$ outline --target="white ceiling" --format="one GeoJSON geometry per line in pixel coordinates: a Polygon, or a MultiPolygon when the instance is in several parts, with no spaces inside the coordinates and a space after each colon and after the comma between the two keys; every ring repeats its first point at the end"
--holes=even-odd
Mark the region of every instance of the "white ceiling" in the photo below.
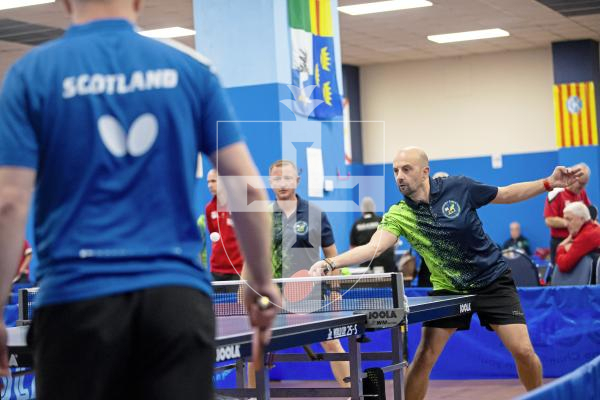
{"type": "MultiPolygon", "coordinates": [[[[343,62],[358,65],[464,55],[548,46],[553,42],[575,39],[593,39],[600,40],[600,14],[567,18],[534,0],[430,0],[435,4],[431,7],[360,16],[351,16],[340,13],[340,22],[343,62]],[[426,39],[427,35],[468,31],[489,28],[499,28],[509,31],[509,37],[449,44],[437,44],[426,39]]],[[[340,6],[361,3],[365,0],[339,0],[340,6]]]]}
{"type": "MultiPolygon", "coordinates": [[[[435,6],[423,8],[360,16],[340,15],[341,40],[343,63],[359,65],[425,59],[532,48],[548,46],[555,41],[590,38],[600,41],[600,14],[584,16],[566,17],[533,0],[431,0],[435,6]],[[466,31],[487,28],[501,28],[510,32],[510,37],[450,44],[437,44],[427,40],[426,35],[466,31]]],[[[146,29],[175,26],[193,29],[192,0],[146,0],[139,24],[146,29]]],[[[35,6],[12,10],[0,11],[0,17],[66,29],[68,22],[59,0],[56,4],[35,6]]],[[[0,40],[0,78],[11,64],[31,47],[0,40]]],[[[368,0],[339,0],[339,6],[361,3],[368,0]]],[[[193,37],[181,38],[182,43],[193,46],[193,37]]]]}
{"type": "MultiPolygon", "coordinates": [[[[143,11],[138,22],[140,26],[146,29],[150,29],[174,26],[179,26],[184,28],[193,29],[193,23],[192,0],[145,0],[143,11]]],[[[60,0],[55,3],[0,11],[0,19],[12,19],[37,24],[66,29],[69,25],[69,20],[60,0]]],[[[3,77],[9,66],[32,47],[5,41],[0,41],[0,79],[3,77]]],[[[188,46],[194,46],[194,36],[179,39],[188,46]]]]}

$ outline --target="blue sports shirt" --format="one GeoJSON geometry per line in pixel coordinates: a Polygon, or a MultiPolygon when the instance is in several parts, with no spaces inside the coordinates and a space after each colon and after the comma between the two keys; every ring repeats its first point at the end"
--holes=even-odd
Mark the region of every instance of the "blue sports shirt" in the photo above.
{"type": "Polygon", "coordinates": [[[210,275],[199,263],[200,238],[195,222],[193,199],[197,153],[212,154],[217,150],[241,140],[236,124],[217,124],[218,121],[234,121],[233,112],[217,79],[201,56],[183,45],[159,41],[141,36],[127,20],[113,19],[72,26],[63,37],[32,50],[12,67],[6,76],[0,96],[0,165],[31,168],[38,171],[34,201],[35,238],[39,261],[37,275],[39,282],[38,306],[75,301],[159,286],[176,285],[196,288],[210,295],[210,275]]]}

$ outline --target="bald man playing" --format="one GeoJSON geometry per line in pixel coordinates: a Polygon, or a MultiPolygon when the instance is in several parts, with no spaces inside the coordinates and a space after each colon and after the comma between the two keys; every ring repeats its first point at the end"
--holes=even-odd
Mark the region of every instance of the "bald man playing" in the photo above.
{"type": "MultiPolygon", "coordinates": [[[[532,346],[518,295],[509,270],[502,257],[499,249],[484,231],[476,210],[489,203],[510,204],[525,200],[549,190],[570,185],[583,175],[580,168],[557,167],[549,178],[501,187],[489,186],[463,176],[431,179],[427,154],[419,148],[410,147],[399,151],[393,161],[394,178],[404,199],[390,208],[369,243],[313,265],[310,270],[313,275],[326,274],[332,269],[358,264],[378,256],[395,243],[403,235],[424,258],[431,271],[431,279],[434,289],[433,295],[476,294],[471,311],[477,312],[482,325],[496,332],[515,360],[520,380],[528,391],[542,385],[542,366],[532,346]]],[[[425,398],[430,372],[452,334],[458,330],[469,330],[472,313],[424,323],[420,343],[407,375],[406,398],[410,400],[425,398]]]]}

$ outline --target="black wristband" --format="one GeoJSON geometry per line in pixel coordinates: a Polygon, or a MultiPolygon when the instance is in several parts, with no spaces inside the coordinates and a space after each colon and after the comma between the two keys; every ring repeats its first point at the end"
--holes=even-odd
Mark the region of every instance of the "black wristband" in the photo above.
{"type": "Polygon", "coordinates": [[[335,264],[331,259],[327,258],[323,259],[323,260],[327,266],[326,271],[325,269],[326,273],[327,274],[335,270],[336,269],[336,265],[335,264]]]}

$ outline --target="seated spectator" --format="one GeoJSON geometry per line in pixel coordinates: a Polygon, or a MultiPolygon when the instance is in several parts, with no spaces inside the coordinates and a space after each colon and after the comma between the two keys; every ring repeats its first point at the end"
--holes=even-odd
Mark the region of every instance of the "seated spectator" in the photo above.
{"type": "Polygon", "coordinates": [[[510,238],[503,244],[502,249],[504,250],[511,249],[515,249],[520,250],[524,252],[528,255],[531,255],[530,247],[529,242],[521,233],[521,225],[517,222],[512,222],[510,225],[510,238]]]}
{"type": "Polygon", "coordinates": [[[558,246],[556,261],[558,267],[561,272],[570,272],[584,256],[599,249],[600,247],[600,226],[592,221],[588,207],[583,202],[574,202],[567,205],[562,212],[567,222],[567,228],[570,235],[558,246]]]}

